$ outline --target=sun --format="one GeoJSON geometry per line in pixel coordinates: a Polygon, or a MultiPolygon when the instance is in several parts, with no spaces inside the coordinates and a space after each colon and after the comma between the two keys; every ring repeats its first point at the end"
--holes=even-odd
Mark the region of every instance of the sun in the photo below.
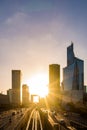
{"type": "Polygon", "coordinates": [[[41,97],[46,97],[48,94],[48,88],[47,83],[48,85],[48,79],[47,75],[43,73],[38,73],[40,74],[35,74],[34,76],[29,79],[27,83],[29,87],[30,94],[36,94],[40,96],[41,97]]]}

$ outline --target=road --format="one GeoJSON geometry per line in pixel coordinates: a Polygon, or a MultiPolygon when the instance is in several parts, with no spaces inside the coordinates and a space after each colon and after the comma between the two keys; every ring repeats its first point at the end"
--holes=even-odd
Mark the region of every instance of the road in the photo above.
{"type": "Polygon", "coordinates": [[[47,112],[42,112],[39,108],[39,111],[36,107],[35,109],[33,109],[30,115],[27,125],[26,130],[53,130],[53,129],[48,119],[48,117],[47,112]]]}
{"type": "Polygon", "coordinates": [[[82,124],[82,125],[86,125],[87,127],[87,120],[83,118],[78,114],[74,113],[69,113],[67,117],[65,117],[69,120],[72,120],[82,124]]]}
{"type": "Polygon", "coordinates": [[[40,116],[39,111],[36,109],[35,109],[31,112],[28,123],[27,124],[26,130],[43,130],[42,122],[40,116]]]}
{"type": "Polygon", "coordinates": [[[3,127],[3,130],[21,130],[19,129],[26,130],[56,130],[60,129],[63,130],[67,130],[68,127],[72,127],[73,125],[74,128],[73,129],[74,130],[74,129],[75,128],[75,130],[80,130],[80,123],[82,127],[83,126],[83,129],[81,130],[85,130],[84,128],[87,128],[87,121],[86,121],[80,117],[80,116],[76,114],[72,114],[72,117],[70,112],[69,114],[68,112],[68,116],[65,116],[64,113],[61,113],[59,112],[55,114],[55,112],[51,112],[50,110],[50,112],[47,110],[41,109],[37,107],[32,108],[30,107],[31,108],[26,109],[28,108],[22,109],[12,110],[5,112],[4,113],[0,115],[0,130],[2,130],[3,127]],[[72,120],[72,124],[71,122],[72,120]]]}
{"type": "Polygon", "coordinates": [[[1,115],[0,122],[0,130],[2,129],[5,130],[14,130],[15,127],[18,122],[22,117],[25,113],[27,109],[21,109],[17,110],[12,110],[5,112],[1,115]]]}
{"type": "Polygon", "coordinates": [[[76,113],[69,113],[67,115],[62,113],[57,113],[56,115],[53,116],[53,118],[55,120],[55,119],[58,120],[56,122],[58,121],[58,123],[59,123],[66,128],[73,126],[76,130],[79,130],[81,129],[84,130],[87,129],[87,121],[81,117],[81,118],[79,114],[76,114],[76,113]],[[63,121],[62,123],[61,121],[63,121]],[[66,115],[66,116],[65,116],[66,115]],[[65,122],[65,123],[64,123],[65,122]]]}

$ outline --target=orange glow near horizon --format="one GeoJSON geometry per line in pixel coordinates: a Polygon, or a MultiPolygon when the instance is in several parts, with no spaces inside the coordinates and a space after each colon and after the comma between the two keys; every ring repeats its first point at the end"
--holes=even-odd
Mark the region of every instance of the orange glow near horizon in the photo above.
{"type": "Polygon", "coordinates": [[[39,97],[38,96],[34,96],[33,98],[33,102],[36,103],[40,102],[39,101],[39,97]]]}
{"type": "Polygon", "coordinates": [[[27,81],[27,84],[29,87],[30,94],[36,94],[40,96],[40,97],[44,97],[48,95],[48,88],[47,83],[48,85],[48,79],[47,75],[43,73],[38,73],[40,74],[37,74],[32,77],[31,78],[31,79],[27,81]]]}

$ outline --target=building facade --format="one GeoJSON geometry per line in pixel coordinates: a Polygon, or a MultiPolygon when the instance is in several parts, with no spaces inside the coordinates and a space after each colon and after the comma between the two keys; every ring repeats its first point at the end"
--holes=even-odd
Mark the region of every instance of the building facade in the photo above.
{"type": "Polygon", "coordinates": [[[0,107],[3,107],[3,105],[9,105],[9,99],[8,95],[5,95],[0,93],[0,107]]]}
{"type": "Polygon", "coordinates": [[[25,105],[29,104],[29,89],[27,85],[25,84],[23,85],[22,86],[22,104],[25,105]]]}
{"type": "Polygon", "coordinates": [[[83,99],[84,82],[84,61],[80,59],[79,59],[76,57],[75,56],[73,49],[73,42],[67,49],[67,67],[63,68],[63,85],[64,91],[71,91],[72,100],[73,100],[76,94],[77,96],[75,97],[79,97],[74,99],[77,100],[75,101],[79,100],[78,101],[83,99]]]}
{"type": "Polygon", "coordinates": [[[12,104],[12,89],[8,89],[10,90],[7,90],[7,96],[8,94],[10,104],[12,104]]]}
{"type": "Polygon", "coordinates": [[[51,93],[58,94],[58,93],[60,90],[60,65],[56,64],[52,64],[50,65],[49,66],[49,93],[51,93]]]}
{"type": "Polygon", "coordinates": [[[21,103],[21,92],[22,94],[21,89],[21,71],[19,70],[12,70],[12,102],[13,104],[17,104],[20,105],[21,103]]]}
{"type": "Polygon", "coordinates": [[[63,76],[64,90],[83,90],[84,86],[84,61],[75,57],[73,50],[73,44],[70,44],[72,45],[68,47],[67,50],[67,68],[66,66],[63,70],[63,76]]]}

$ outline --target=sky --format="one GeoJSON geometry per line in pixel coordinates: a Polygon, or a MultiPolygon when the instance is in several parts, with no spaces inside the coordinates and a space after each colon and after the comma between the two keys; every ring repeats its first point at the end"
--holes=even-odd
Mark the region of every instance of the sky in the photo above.
{"type": "Polygon", "coordinates": [[[6,92],[5,91],[10,88],[11,88],[11,70],[13,69],[17,69],[22,71],[22,83],[24,83],[32,77],[38,73],[44,73],[48,78],[49,70],[49,64],[60,64],[61,68],[61,82],[62,80],[62,68],[66,67],[67,59],[66,55],[67,51],[66,49],[71,43],[72,40],[74,44],[74,50],[76,57],[77,57],[84,60],[84,82],[86,86],[87,84],[87,0],[0,0],[0,91],[6,92]]]}

